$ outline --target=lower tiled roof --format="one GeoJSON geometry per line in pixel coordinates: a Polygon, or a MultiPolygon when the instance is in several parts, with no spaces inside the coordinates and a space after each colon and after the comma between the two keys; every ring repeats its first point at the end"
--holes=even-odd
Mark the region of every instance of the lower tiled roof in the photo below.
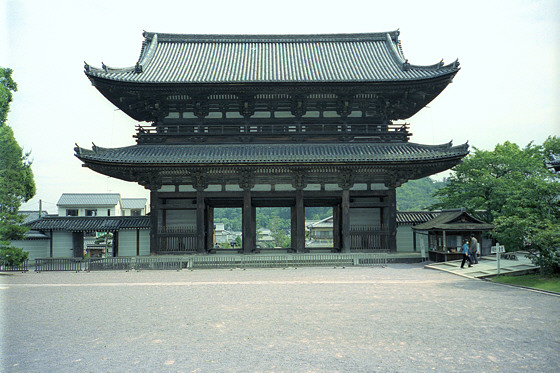
{"type": "Polygon", "coordinates": [[[81,231],[89,232],[100,231],[115,231],[125,229],[150,229],[150,216],[112,217],[45,217],[27,224],[30,229],[40,231],[47,231],[51,230],[64,231],[72,231],[76,232],[81,231]]]}
{"type": "Polygon", "coordinates": [[[412,143],[323,143],[285,144],[234,144],[166,145],[162,144],[156,145],[148,144],[117,148],[103,148],[95,146],[90,150],[79,147],[75,148],[76,156],[84,162],[91,161],[105,163],[134,164],[215,165],[240,164],[294,164],[369,163],[429,161],[461,158],[468,154],[468,144],[454,146],[450,143],[441,145],[424,145],[412,143]]]}
{"type": "Polygon", "coordinates": [[[459,231],[482,230],[491,230],[495,227],[491,224],[485,223],[469,214],[465,210],[461,208],[462,209],[444,210],[434,218],[424,223],[418,224],[412,228],[416,230],[450,230],[459,231]]]}

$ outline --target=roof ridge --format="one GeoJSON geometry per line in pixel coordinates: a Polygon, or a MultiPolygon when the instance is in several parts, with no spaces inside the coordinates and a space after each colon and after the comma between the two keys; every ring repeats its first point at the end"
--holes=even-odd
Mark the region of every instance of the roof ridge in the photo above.
{"type": "Polygon", "coordinates": [[[151,41],[155,36],[162,42],[177,42],[181,41],[190,42],[234,42],[238,43],[247,42],[279,42],[328,41],[383,41],[388,35],[392,40],[397,41],[400,32],[398,29],[393,31],[366,33],[336,33],[314,34],[185,34],[163,33],[143,31],[143,35],[146,41],[151,41]]]}

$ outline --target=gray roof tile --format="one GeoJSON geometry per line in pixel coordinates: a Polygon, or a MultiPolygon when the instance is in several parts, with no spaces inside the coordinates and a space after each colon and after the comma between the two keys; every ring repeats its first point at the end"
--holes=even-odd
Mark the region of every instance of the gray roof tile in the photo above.
{"type": "Polygon", "coordinates": [[[147,200],[146,198],[122,198],[121,203],[122,201],[122,208],[125,209],[141,209],[146,208],[147,200]]]}
{"type": "Polygon", "coordinates": [[[442,145],[424,145],[408,143],[337,143],[319,144],[315,143],[299,144],[234,144],[168,145],[136,145],[120,148],[103,148],[95,146],[92,150],[75,147],[76,156],[84,162],[91,161],[128,164],[222,165],[233,164],[309,164],[330,164],[337,162],[350,164],[355,163],[372,163],[395,162],[426,161],[463,157],[468,153],[468,144],[454,146],[450,143],[442,145]]]}
{"type": "Polygon", "coordinates": [[[114,206],[118,204],[120,200],[120,194],[116,193],[63,193],[59,200],[57,204],[59,206],[114,206]]]}
{"type": "Polygon", "coordinates": [[[45,217],[27,224],[30,229],[40,231],[58,230],[59,231],[84,231],[88,232],[99,231],[114,231],[124,229],[149,229],[150,225],[150,216],[140,216],[138,217],[45,217]]]}
{"type": "Polygon", "coordinates": [[[495,227],[491,224],[485,223],[469,214],[463,209],[456,209],[452,210],[444,210],[438,215],[431,220],[414,226],[413,229],[418,230],[450,230],[459,231],[482,230],[491,230],[495,227]]]}
{"type": "Polygon", "coordinates": [[[397,211],[397,224],[401,225],[406,224],[417,224],[424,223],[433,219],[438,216],[442,212],[438,211],[397,211]]]}
{"type": "Polygon", "coordinates": [[[429,66],[411,65],[403,56],[398,39],[399,31],[380,33],[316,35],[190,35],[146,33],[141,54],[136,66],[128,68],[111,68],[104,65],[102,69],[94,68],[86,64],[86,74],[93,78],[103,78],[117,81],[141,83],[264,83],[287,82],[360,82],[411,81],[432,78],[456,73],[459,69],[457,61],[445,66],[441,63],[429,66]]]}

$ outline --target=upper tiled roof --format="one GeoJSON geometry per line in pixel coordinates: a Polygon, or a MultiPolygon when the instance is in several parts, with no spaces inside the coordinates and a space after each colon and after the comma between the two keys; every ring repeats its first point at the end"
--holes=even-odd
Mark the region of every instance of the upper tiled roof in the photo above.
{"type": "Polygon", "coordinates": [[[468,152],[468,144],[454,146],[450,143],[442,145],[424,145],[408,143],[327,143],[321,144],[315,143],[293,144],[213,144],[191,145],[136,145],[120,148],[103,148],[95,146],[92,150],[75,147],[76,156],[84,162],[91,161],[110,163],[163,165],[161,164],[184,165],[272,164],[296,164],[351,163],[430,161],[434,160],[464,157],[468,152]]]}
{"type": "Polygon", "coordinates": [[[119,203],[120,197],[120,193],[63,193],[56,205],[61,206],[115,206],[119,203]]]}
{"type": "Polygon", "coordinates": [[[58,230],[61,231],[72,231],[76,232],[81,231],[89,232],[98,231],[115,231],[123,229],[150,229],[150,216],[128,217],[58,217],[48,216],[32,222],[27,225],[30,229],[40,231],[58,230]]]}
{"type": "Polygon", "coordinates": [[[125,209],[141,209],[146,208],[147,200],[146,198],[122,198],[121,203],[122,201],[122,208],[125,209]]]}
{"type": "Polygon", "coordinates": [[[189,84],[307,82],[313,83],[410,81],[420,80],[455,74],[460,68],[457,61],[445,66],[442,62],[429,66],[418,66],[409,64],[402,52],[398,38],[399,31],[377,33],[314,35],[186,35],[145,32],[140,58],[133,68],[111,68],[105,65],[101,68],[94,68],[86,64],[85,71],[90,78],[101,78],[117,81],[139,83],[185,83],[189,84]]]}

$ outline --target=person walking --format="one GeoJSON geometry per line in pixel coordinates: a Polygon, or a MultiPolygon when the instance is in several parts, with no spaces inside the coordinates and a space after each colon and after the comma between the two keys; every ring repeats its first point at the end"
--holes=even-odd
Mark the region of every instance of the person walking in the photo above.
{"type": "Polygon", "coordinates": [[[469,250],[469,254],[471,261],[472,264],[478,264],[477,254],[478,248],[478,242],[474,234],[471,234],[470,239],[469,250]]]}
{"type": "Polygon", "coordinates": [[[470,260],[469,253],[469,247],[468,242],[469,242],[466,238],[463,243],[461,251],[463,255],[462,263],[461,264],[461,268],[464,268],[465,261],[467,261],[469,262],[468,267],[471,267],[472,265],[471,258],[470,260]]]}

